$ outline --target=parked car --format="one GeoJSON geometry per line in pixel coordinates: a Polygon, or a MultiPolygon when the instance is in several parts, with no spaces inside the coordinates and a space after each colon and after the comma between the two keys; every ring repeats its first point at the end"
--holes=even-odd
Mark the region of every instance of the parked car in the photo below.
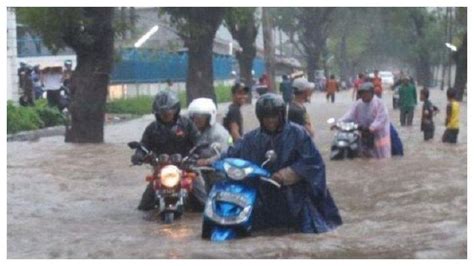
{"type": "MultiPolygon", "coordinates": [[[[392,72],[388,71],[380,71],[379,74],[379,76],[382,80],[383,85],[385,85],[392,86],[394,83],[394,76],[392,72]]],[[[370,73],[369,76],[371,78],[375,77],[374,76],[374,73],[370,73]]]]}
{"type": "Polygon", "coordinates": [[[379,74],[380,78],[381,76],[382,82],[385,86],[386,85],[392,86],[394,83],[394,76],[392,72],[386,71],[380,71],[379,74]]]}

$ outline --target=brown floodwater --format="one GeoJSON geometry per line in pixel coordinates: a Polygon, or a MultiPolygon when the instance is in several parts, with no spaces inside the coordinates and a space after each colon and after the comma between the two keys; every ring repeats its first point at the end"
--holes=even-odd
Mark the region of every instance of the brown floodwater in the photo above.
{"type": "MultiPolygon", "coordinates": [[[[436,129],[434,141],[425,142],[419,129],[421,104],[417,106],[413,128],[399,128],[398,112],[391,109],[391,91],[383,94],[393,121],[397,127],[405,148],[405,157],[384,160],[369,160],[359,159],[340,161],[329,161],[329,148],[333,135],[325,121],[330,117],[340,117],[352,103],[349,92],[338,93],[335,104],[327,103],[323,94],[317,92],[307,107],[316,128],[315,142],[327,165],[327,182],[345,223],[335,231],[319,235],[292,233],[277,230],[259,232],[250,237],[218,244],[200,239],[202,216],[198,213],[185,213],[183,218],[170,225],[143,219],[143,215],[136,207],[146,184],[144,177],[150,170],[146,167],[129,167],[130,152],[125,143],[139,139],[145,127],[153,119],[151,115],[127,122],[105,126],[105,144],[66,144],[60,136],[49,137],[33,142],[7,142],[7,257],[12,258],[467,258],[467,165],[466,102],[461,104],[461,126],[457,145],[447,145],[440,142],[443,129],[444,112],[435,116],[436,129]]],[[[251,129],[257,124],[252,105],[244,108],[245,129],[251,129]]],[[[443,112],[446,104],[444,91],[432,90],[432,100],[443,112]]],[[[220,108],[221,114],[227,108],[220,108]]]]}

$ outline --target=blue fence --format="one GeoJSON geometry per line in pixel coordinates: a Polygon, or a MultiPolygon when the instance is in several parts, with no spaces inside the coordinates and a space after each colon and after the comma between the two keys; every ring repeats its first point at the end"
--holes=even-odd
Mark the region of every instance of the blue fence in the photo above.
{"type": "MultiPolygon", "coordinates": [[[[159,83],[170,79],[174,81],[185,81],[187,73],[188,61],[188,56],[186,52],[171,53],[142,49],[125,49],[120,51],[120,57],[119,61],[115,63],[111,79],[111,83],[159,83]]],[[[226,55],[214,54],[213,57],[214,80],[224,80],[232,78],[232,71],[237,69],[238,65],[234,57],[226,55]]],[[[255,58],[253,64],[253,69],[257,78],[265,72],[264,61],[260,58],[255,58]]]]}
{"type": "MultiPolygon", "coordinates": [[[[185,81],[187,76],[188,58],[187,52],[180,52],[174,53],[159,51],[148,49],[139,49],[129,48],[127,49],[121,49],[118,53],[118,61],[115,62],[111,78],[111,83],[115,84],[124,83],[160,83],[170,79],[174,81],[185,81]]],[[[213,68],[215,80],[223,80],[232,79],[232,70],[238,72],[238,65],[237,61],[233,56],[217,54],[213,54],[213,68]]],[[[24,37],[17,40],[19,57],[33,57],[50,55],[54,55],[43,43],[41,38],[28,38],[24,37]]],[[[259,58],[255,58],[253,64],[254,77],[259,78],[265,71],[265,67],[263,59],[259,58]]],[[[58,51],[57,55],[70,55],[75,53],[69,48],[58,51]]]]}

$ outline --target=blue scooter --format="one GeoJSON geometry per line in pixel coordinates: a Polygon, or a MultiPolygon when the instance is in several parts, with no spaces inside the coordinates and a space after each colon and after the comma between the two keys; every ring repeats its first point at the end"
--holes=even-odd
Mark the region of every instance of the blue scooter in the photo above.
{"type": "Polygon", "coordinates": [[[259,181],[266,181],[280,188],[280,184],[270,178],[271,173],[262,167],[276,159],[276,154],[272,149],[265,154],[266,160],[261,166],[259,166],[249,161],[237,158],[228,158],[217,161],[213,164],[214,169],[225,174],[226,179],[216,183],[210,191],[207,199],[203,216],[202,234],[202,238],[209,239],[213,241],[223,241],[249,235],[251,231],[254,205],[257,197],[257,186],[259,181]]]}

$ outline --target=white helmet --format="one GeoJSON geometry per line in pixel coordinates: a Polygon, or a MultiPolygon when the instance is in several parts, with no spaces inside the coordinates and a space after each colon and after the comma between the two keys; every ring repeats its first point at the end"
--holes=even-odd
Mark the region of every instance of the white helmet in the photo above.
{"type": "Polygon", "coordinates": [[[216,106],[212,100],[213,99],[205,98],[198,98],[193,100],[190,104],[188,108],[188,115],[191,119],[194,114],[206,114],[210,116],[209,124],[212,126],[216,123],[216,118],[217,110],[216,106]]]}

